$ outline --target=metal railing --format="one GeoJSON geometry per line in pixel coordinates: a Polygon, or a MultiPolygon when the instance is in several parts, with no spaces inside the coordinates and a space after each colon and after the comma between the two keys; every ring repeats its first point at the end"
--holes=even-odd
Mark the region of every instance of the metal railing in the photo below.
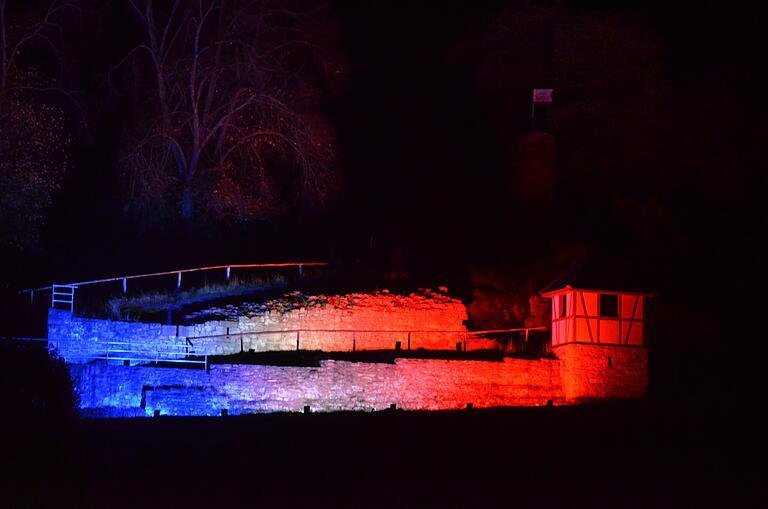
{"type": "MultiPolygon", "coordinates": [[[[340,334],[348,334],[350,341],[350,351],[378,350],[387,348],[359,348],[357,341],[366,334],[395,335],[391,350],[412,351],[412,339],[418,335],[454,335],[462,340],[454,344],[458,351],[469,351],[473,341],[488,340],[487,336],[519,334],[518,341],[499,341],[496,350],[506,354],[544,355],[550,347],[546,339],[531,340],[530,333],[534,331],[547,331],[546,327],[526,327],[528,328],[484,330],[478,331],[455,330],[329,329],[299,329],[241,332],[185,338],[186,343],[157,343],[122,341],[97,341],[99,354],[89,357],[93,359],[120,361],[188,364],[199,364],[208,369],[210,356],[215,355],[207,351],[206,340],[218,340],[222,339],[239,341],[239,351],[244,353],[244,337],[253,336],[283,334],[295,334],[295,350],[301,350],[302,344],[301,333],[340,334]]],[[[57,346],[57,342],[42,338],[10,337],[0,337],[0,340],[43,343],[47,342],[57,346]]]]}
{"type": "Polygon", "coordinates": [[[72,312],[74,308],[74,301],[76,286],[72,285],[53,285],[51,289],[52,294],[51,307],[55,308],[57,303],[59,304],[63,304],[69,307],[70,312],[72,312]]]}
{"type": "Polygon", "coordinates": [[[95,280],[63,284],[54,284],[42,287],[21,290],[19,294],[30,294],[30,302],[34,301],[35,292],[52,290],[52,300],[51,307],[55,307],[55,303],[63,303],[70,306],[70,312],[74,308],[74,290],[81,286],[109,282],[122,281],[123,294],[127,292],[127,280],[177,274],[176,285],[177,290],[181,287],[183,273],[226,269],[226,280],[230,281],[231,269],[236,268],[264,268],[287,267],[298,267],[299,275],[303,275],[303,268],[309,266],[328,266],[328,262],[293,262],[291,263],[247,264],[235,264],[183,269],[145,274],[114,277],[95,280]]]}
{"type": "MultiPolygon", "coordinates": [[[[295,350],[300,350],[302,345],[302,334],[344,334],[349,335],[349,345],[353,352],[358,350],[358,341],[364,334],[383,334],[399,336],[400,341],[394,341],[394,350],[411,350],[412,339],[419,335],[454,335],[461,339],[456,345],[458,351],[467,351],[467,347],[474,341],[489,340],[485,336],[503,333],[508,334],[521,333],[524,338],[524,343],[529,343],[530,331],[545,331],[547,327],[526,327],[528,328],[484,330],[478,331],[454,330],[418,330],[396,329],[296,329],[261,331],[235,332],[231,333],[191,337],[186,338],[191,343],[200,344],[201,340],[215,340],[222,339],[240,341],[240,352],[244,352],[244,337],[253,336],[295,334],[295,350]]],[[[515,353],[513,348],[506,348],[505,353],[515,353]]],[[[541,351],[546,350],[545,344],[541,351]]]]}
{"type": "Polygon", "coordinates": [[[92,357],[96,359],[120,361],[148,362],[161,363],[159,362],[176,363],[201,364],[208,369],[208,355],[204,353],[199,354],[193,349],[191,344],[170,344],[142,343],[118,341],[99,341],[98,344],[106,346],[104,353],[92,357]],[[173,351],[168,348],[184,349],[182,351],[173,351]]]}
{"type": "Polygon", "coordinates": [[[4,343],[8,344],[10,343],[14,343],[18,345],[27,345],[32,346],[37,345],[41,347],[47,347],[48,339],[46,338],[15,337],[11,336],[0,336],[0,346],[4,343]]]}
{"type": "Polygon", "coordinates": [[[515,329],[505,329],[478,331],[475,332],[483,338],[495,340],[498,345],[498,349],[505,354],[521,355],[527,357],[541,357],[550,354],[549,336],[538,334],[532,336],[531,332],[543,333],[547,331],[546,327],[540,326],[515,329]]]}

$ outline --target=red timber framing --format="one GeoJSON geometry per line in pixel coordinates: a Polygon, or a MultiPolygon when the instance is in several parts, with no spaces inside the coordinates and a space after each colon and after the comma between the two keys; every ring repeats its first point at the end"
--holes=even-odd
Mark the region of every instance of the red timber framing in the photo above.
{"type": "Polygon", "coordinates": [[[567,286],[558,290],[542,293],[544,297],[552,299],[552,347],[570,343],[605,344],[614,345],[639,346],[645,345],[645,311],[646,297],[653,296],[654,293],[607,291],[574,288],[567,286]],[[617,316],[603,316],[600,307],[600,295],[615,295],[617,299],[617,316]],[[563,303],[562,296],[565,296],[565,313],[560,309],[563,303]]]}

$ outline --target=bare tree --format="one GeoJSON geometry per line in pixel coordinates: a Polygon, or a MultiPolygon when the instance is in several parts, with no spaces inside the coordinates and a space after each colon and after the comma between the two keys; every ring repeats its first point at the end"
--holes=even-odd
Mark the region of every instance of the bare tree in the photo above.
{"type": "Polygon", "coordinates": [[[329,62],[318,59],[323,50],[312,38],[312,13],[294,8],[286,2],[221,0],[173,1],[162,9],[149,0],[129,0],[129,6],[145,30],[142,39],[111,72],[112,82],[119,69],[126,68],[138,83],[143,73],[152,77],[142,83],[151,90],[143,128],[128,144],[123,160],[130,208],[145,220],[163,210],[174,210],[188,226],[195,219],[246,221],[260,217],[300,200],[317,205],[331,197],[339,179],[333,167],[334,145],[332,129],[318,111],[318,80],[329,62]]]}

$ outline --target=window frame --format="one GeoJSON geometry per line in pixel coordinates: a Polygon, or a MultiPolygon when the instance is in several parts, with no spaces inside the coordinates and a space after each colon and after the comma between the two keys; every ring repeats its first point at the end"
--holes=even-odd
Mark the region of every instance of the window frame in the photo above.
{"type": "Polygon", "coordinates": [[[600,293],[598,299],[598,316],[602,318],[619,318],[620,315],[619,310],[619,295],[613,294],[600,293]],[[603,306],[604,298],[610,298],[615,301],[615,305],[613,304],[610,306],[603,306]],[[615,314],[606,314],[604,311],[604,307],[608,307],[613,308],[610,310],[615,312],[615,314]]]}

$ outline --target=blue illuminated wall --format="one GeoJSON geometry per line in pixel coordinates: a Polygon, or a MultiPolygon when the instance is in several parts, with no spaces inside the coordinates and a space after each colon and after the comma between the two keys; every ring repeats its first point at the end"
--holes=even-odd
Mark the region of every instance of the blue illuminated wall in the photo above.
{"type": "Polygon", "coordinates": [[[224,408],[231,414],[302,410],[306,404],[316,411],[360,410],[382,410],[394,403],[400,408],[418,410],[460,409],[471,403],[476,407],[545,405],[550,400],[562,402],[562,391],[559,375],[559,362],[555,359],[507,359],[503,362],[420,359],[398,359],[395,363],[361,363],[327,360],[318,367],[267,366],[259,365],[212,365],[211,370],[112,365],[101,363],[71,365],[71,371],[81,398],[81,407],[86,415],[111,416],[153,415],[156,409],[163,415],[184,415],[188,416],[219,415],[224,408]]]}

